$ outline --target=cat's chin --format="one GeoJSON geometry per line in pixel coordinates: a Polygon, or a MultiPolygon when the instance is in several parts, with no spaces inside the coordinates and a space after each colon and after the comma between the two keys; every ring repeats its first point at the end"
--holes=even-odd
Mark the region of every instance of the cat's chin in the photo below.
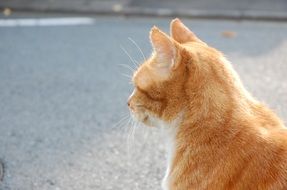
{"type": "Polygon", "coordinates": [[[142,123],[145,121],[143,120],[146,120],[148,116],[145,116],[145,115],[133,112],[131,112],[131,115],[134,120],[142,123]]]}
{"type": "Polygon", "coordinates": [[[133,119],[143,124],[148,127],[154,127],[157,125],[152,121],[155,119],[151,118],[153,117],[146,114],[137,114],[133,113],[131,114],[133,118],[133,119]]]}
{"type": "Polygon", "coordinates": [[[162,121],[159,119],[155,117],[150,115],[146,115],[141,122],[146,126],[149,127],[161,127],[162,125],[162,121]]]}

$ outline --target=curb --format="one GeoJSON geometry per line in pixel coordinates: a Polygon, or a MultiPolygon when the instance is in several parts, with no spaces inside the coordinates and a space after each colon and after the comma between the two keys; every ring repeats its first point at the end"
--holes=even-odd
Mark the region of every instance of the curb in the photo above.
{"type": "MultiPolygon", "coordinates": [[[[221,11],[193,10],[166,9],[143,8],[141,7],[117,7],[113,6],[109,7],[94,7],[86,8],[88,7],[81,8],[77,7],[73,8],[69,7],[61,7],[57,8],[53,7],[44,7],[38,6],[28,7],[22,6],[16,5],[18,6],[8,6],[15,12],[23,12],[46,13],[55,13],[78,14],[106,15],[115,16],[133,16],[156,17],[175,17],[188,18],[211,19],[238,20],[247,20],[270,21],[280,21],[287,22],[287,12],[255,11],[240,11],[236,10],[228,11],[229,10],[221,11]]],[[[4,9],[3,5],[0,5],[0,9],[4,9]]]]}

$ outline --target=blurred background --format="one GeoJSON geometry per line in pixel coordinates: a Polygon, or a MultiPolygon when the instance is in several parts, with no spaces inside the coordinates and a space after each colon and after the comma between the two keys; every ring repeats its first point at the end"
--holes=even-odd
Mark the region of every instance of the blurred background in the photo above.
{"type": "Polygon", "coordinates": [[[160,189],[160,184],[164,174],[166,161],[164,134],[158,129],[153,129],[133,124],[130,119],[126,101],[133,88],[129,81],[135,66],[133,62],[141,63],[151,54],[151,48],[148,37],[150,28],[155,24],[168,33],[171,19],[178,17],[205,42],[223,52],[234,65],[247,89],[260,100],[267,104],[286,122],[287,118],[287,0],[181,0],[177,1],[167,0],[36,0],[0,0],[0,171],[0,190],[59,190],[63,189],[76,190],[114,190],[118,189],[131,190],[160,189]]]}

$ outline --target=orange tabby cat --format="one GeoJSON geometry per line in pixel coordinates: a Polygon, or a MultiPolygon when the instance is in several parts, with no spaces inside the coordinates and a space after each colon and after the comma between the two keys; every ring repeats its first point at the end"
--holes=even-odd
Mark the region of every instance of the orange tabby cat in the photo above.
{"type": "Polygon", "coordinates": [[[241,190],[272,189],[276,190],[287,189],[287,132],[281,120],[271,111],[252,97],[243,86],[238,76],[230,64],[224,57],[222,53],[211,47],[196,37],[188,28],[183,25],[179,19],[171,21],[171,38],[154,26],[151,30],[150,35],[151,42],[154,48],[154,54],[138,68],[133,77],[135,88],[128,101],[129,108],[136,119],[149,126],[159,126],[167,129],[169,142],[169,150],[168,167],[162,185],[165,190],[237,189],[241,190]]]}

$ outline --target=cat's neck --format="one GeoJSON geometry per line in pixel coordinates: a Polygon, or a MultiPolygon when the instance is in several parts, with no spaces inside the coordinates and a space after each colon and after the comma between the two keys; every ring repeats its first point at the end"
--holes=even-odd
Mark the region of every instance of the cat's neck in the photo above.
{"type": "Polygon", "coordinates": [[[249,105],[253,103],[248,98],[244,99],[239,97],[226,96],[219,100],[221,103],[209,101],[198,103],[194,103],[189,100],[186,100],[185,105],[190,105],[180,112],[174,120],[164,127],[167,135],[167,157],[168,165],[165,177],[163,181],[163,187],[170,183],[170,175],[177,175],[177,167],[179,162],[187,164],[183,155],[197,156],[198,154],[206,156],[215,152],[219,151],[220,147],[225,147],[226,143],[228,143],[228,139],[232,139],[235,134],[243,128],[234,129],[236,121],[238,122],[239,115],[246,115],[247,118],[252,111],[249,105]],[[208,153],[202,153],[208,149],[208,153]]]}
{"type": "MultiPolygon", "coordinates": [[[[194,126],[206,125],[211,126],[217,126],[228,125],[232,119],[238,119],[237,115],[244,115],[249,116],[252,111],[252,106],[258,102],[249,94],[242,84],[240,79],[237,74],[233,69],[230,63],[224,58],[222,58],[221,62],[225,62],[225,64],[216,64],[210,69],[209,74],[210,76],[199,82],[196,82],[192,80],[187,83],[186,89],[188,89],[186,104],[188,105],[188,109],[186,110],[185,115],[184,121],[187,125],[194,126]]],[[[205,77],[200,76],[199,78],[203,78],[205,77]]],[[[193,72],[192,75],[196,75],[193,72]]]]}

